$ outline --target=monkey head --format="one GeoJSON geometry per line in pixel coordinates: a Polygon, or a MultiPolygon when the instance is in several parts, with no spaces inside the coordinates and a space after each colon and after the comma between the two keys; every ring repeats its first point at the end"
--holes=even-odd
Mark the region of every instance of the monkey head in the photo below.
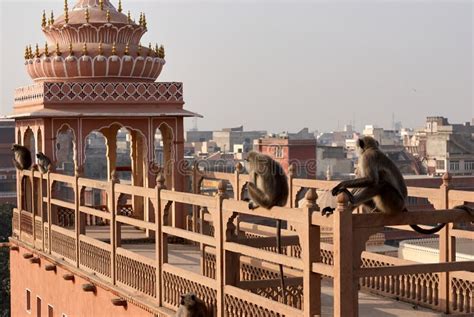
{"type": "Polygon", "coordinates": [[[197,304],[198,300],[195,294],[193,293],[189,293],[187,294],[181,295],[181,299],[180,304],[188,308],[192,308],[193,307],[197,304]]]}
{"type": "Polygon", "coordinates": [[[11,149],[12,152],[14,152],[18,151],[22,148],[24,148],[20,145],[16,144],[12,144],[11,149]]]}
{"type": "Polygon", "coordinates": [[[369,136],[364,136],[360,138],[359,138],[357,142],[357,146],[360,153],[362,153],[366,150],[371,148],[374,149],[378,149],[379,145],[379,142],[373,138],[369,136]]]}

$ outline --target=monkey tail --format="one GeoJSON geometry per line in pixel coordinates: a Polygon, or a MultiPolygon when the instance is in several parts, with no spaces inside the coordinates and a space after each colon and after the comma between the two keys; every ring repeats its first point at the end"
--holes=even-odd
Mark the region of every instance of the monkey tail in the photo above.
{"type": "Polygon", "coordinates": [[[417,232],[423,234],[428,234],[426,235],[434,234],[438,232],[445,227],[446,224],[438,224],[438,225],[430,229],[426,229],[422,228],[417,225],[410,225],[411,228],[417,232]]]}
{"type": "MultiPolygon", "coordinates": [[[[283,302],[286,306],[286,300],[285,283],[284,278],[283,265],[279,264],[280,277],[281,289],[281,294],[283,301],[283,302]]],[[[276,223],[277,227],[277,234],[276,241],[278,254],[282,254],[281,241],[281,220],[277,219],[276,223]]]]}

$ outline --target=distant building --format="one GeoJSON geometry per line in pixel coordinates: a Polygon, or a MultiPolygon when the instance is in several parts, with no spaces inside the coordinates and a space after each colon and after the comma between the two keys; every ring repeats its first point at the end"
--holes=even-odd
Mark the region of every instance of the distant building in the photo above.
{"type": "Polygon", "coordinates": [[[220,131],[214,131],[212,139],[220,149],[223,152],[232,152],[234,149],[234,145],[247,143],[248,144],[252,144],[254,140],[258,139],[266,135],[268,133],[265,131],[244,131],[243,126],[235,128],[230,128],[224,129],[220,131]]]}
{"type": "Polygon", "coordinates": [[[0,204],[7,203],[16,204],[16,170],[12,162],[13,156],[11,150],[11,146],[15,141],[15,122],[12,120],[4,119],[0,119],[0,204]]]}
{"type": "Polygon", "coordinates": [[[318,142],[318,145],[329,146],[341,146],[345,147],[347,140],[352,140],[358,138],[358,133],[354,131],[352,125],[346,125],[343,131],[324,132],[319,134],[317,138],[318,142]]]}
{"type": "Polygon", "coordinates": [[[284,137],[267,137],[258,139],[254,143],[254,149],[271,156],[282,165],[283,169],[288,173],[288,168],[292,163],[295,167],[295,177],[302,178],[316,178],[316,139],[303,139],[301,140],[284,137]]]}
{"type": "Polygon", "coordinates": [[[317,168],[317,172],[316,179],[343,179],[348,178],[349,174],[353,173],[354,169],[353,161],[347,158],[347,154],[345,149],[341,146],[322,146],[318,145],[316,150],[317,168]]]}
{"type": "Polygon", "coordinates": [[[186,142],[204,142],[212,140],[213,136],[213,131],[203,131],[191,130],[186,132],[186,142]]]}
{"type": "Polygon", "coordinates": [[[474,127],[468,121],[464,124],[450,124],[447,118],[441,117],[428,117],[426,123],[425,129],[426,141],[426,160],[429,174],[441,175],[448,171],[453,175],[474,175],[474,127]]]}
{"type": "Polygon", "coordinates": [[[368,136],[372,137],[378,141],[380,145],[390,145],[388,146],[396,145],[400,145],[401,143],[399,132],[398,132],[394,130],[385,130],[382,128],[378,128],[373,125],[366,125],[362,133],[364,136],[368,136]]]}

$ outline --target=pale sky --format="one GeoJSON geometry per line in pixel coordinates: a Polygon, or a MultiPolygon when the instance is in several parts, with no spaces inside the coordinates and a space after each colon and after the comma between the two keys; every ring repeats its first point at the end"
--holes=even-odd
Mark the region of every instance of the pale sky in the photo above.
{"type": "MultiPolygon", "coordinates": [[[[182,81],[184,85],[185,108],[203,115],[198,121],[199,129],[219,129],[243,124],[246,129],[268,130],[273,132],[298,130],[303,127],[321,131],[334,130],[354,120],[358,129],[369,123],[391,129],[392,114],[407,127],[420,127],[428,115],[444,115],[453,123],[469,121],[474,117],[473,86],[473,1],[348,1],[198,1],[151,1],[122,0],[125,11],[130,10],[136,19],[141,11],[146,12],[149,29],[142,42],[145,46],[149,41],[165,44],[167,63],[158,81],[182,81]]],[[[10,114],[13,104],[13,89],[32,83],[23,66],[24,45],[39,43],[43,46],[45,39],[40,29],[42,9],[54,9],[56,17],[62,12],[63,0],[35,1],[0,0],[0,103],[0,114],[10,114]]],[[[188,119],[187,128],[193,124],[188,119]]],[[[70,8],[75,1],[69,0],[70,8]]],[[[119,0],[111,0],[116,5],[119,0]]]]}

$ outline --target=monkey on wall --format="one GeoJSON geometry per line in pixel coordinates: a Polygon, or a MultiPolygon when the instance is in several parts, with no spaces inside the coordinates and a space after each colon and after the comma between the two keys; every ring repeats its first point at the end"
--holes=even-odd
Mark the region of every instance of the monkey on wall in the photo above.
{"type": "Polygon", "coordinates": [[[210,317],[212,316],[207,308],[206,304],[193,293],[189,293],[187,294],[181,295],[180,305],[174,317],[210,317]]]}
{"type": "Polygon", "coordinates": [[[47,173],[51,165],[51,160],[45,155],[41,152],[40,152],[36,154],[37,160],[37,165],[40,172],[44,174],[47,173]]]}
{"type": "Polygon", "coordinates": [[[18,144],[13,144],[11,148],[11,150],[14,154],[14,158],[12,160],[16,168],[20,170],[27,170],[31,168],[32,164],[32,162],[31,153],[29,149],[25,147],[18,144]]]}
{"type": "MultiPolygon", "coordinates": [[[[289,190],[287,177],[281,165],[269,156],[253,151],[248,154],[247,160],[248,164],[247,168],[250,180],[247,185],[248,191],[250,197],[249,208],[254,209],[260,206],[267,209],[270,209],[275,206],[285,206],[289,195],[289,190]]],[[[281,245],[281,220],[277,218],[276,225],[277,227],[276,242],[278,253],[282,254],[281,245]]],[[[285,287],[283,270],[283,266],[279,264],[282,299],[286,305],[285,287]]]]}
{"type": "MultiPolygon", "coordinates": [[[[358,165],[356,171],[356,178],[352,180],[342,181],[332,189],[332,195],[335,196],[342,192],[348,194],[352,209],[362,206],[367,210],[381,212],[394,215],[398,213],[407,211],[406,204],[408,193],[405,182],[401,173],[394,163],[380,150],[378,142],[373,138],[368,136],[364,136],[358,140],[357,144],[359,155],[358,165]],[[348,188],[353,188],[352,192],[348,192],[348,188]]],[[[430,229],[426,229],[422,228],[417,225],[410,225],[416,232],[424,234],[433,234],[441,230],[446,224],[440,224],[430,229]]],[[[323,213],[327,214],[333,212],[333,208],[327,207],[323,209],[323,213]]],[[[455,207],[455,209],[466,209],[461,206],[455,207]]]]}

